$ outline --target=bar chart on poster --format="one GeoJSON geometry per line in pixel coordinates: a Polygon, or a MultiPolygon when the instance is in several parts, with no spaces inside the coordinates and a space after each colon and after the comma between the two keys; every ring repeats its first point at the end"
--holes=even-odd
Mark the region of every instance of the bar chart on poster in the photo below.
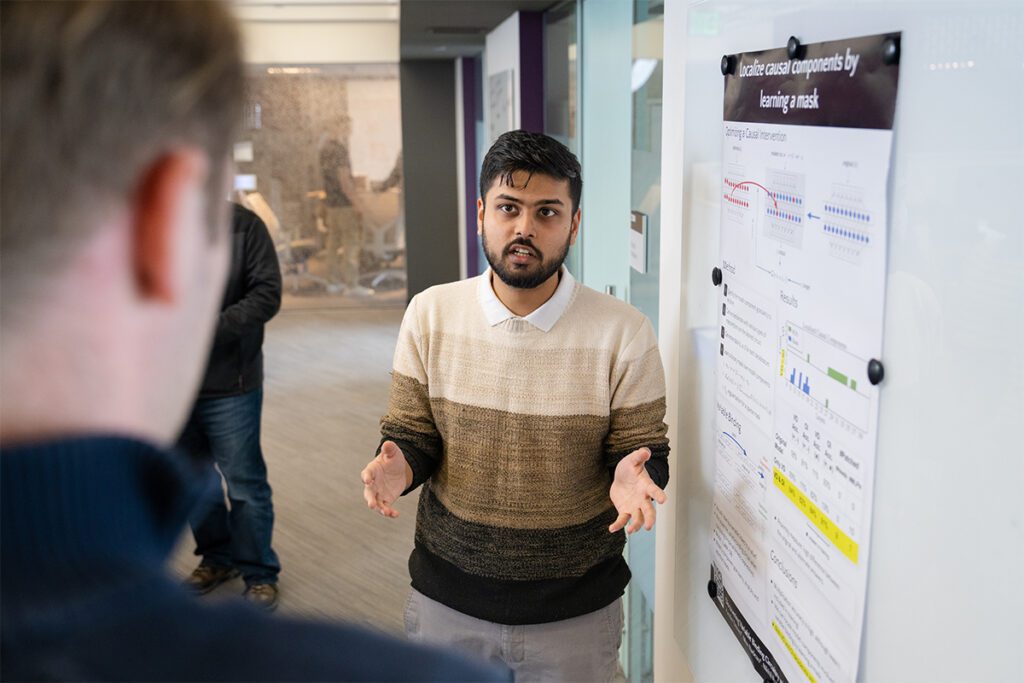
{"type": "Polygon", "coordinates": [[[867,584],[873,475],[877,435],[878,391],[871,380],[868,364],[881,355],[886,265],[886,201],[899,61],[886,56],[898,49],[899,33],[732,55],[722,62],[726,80],[723,131],[720,326],[718,357],[716,472],[711,525],[712,563],[709,593],[765,680],[851,681],[856,680],[867,584]]]}

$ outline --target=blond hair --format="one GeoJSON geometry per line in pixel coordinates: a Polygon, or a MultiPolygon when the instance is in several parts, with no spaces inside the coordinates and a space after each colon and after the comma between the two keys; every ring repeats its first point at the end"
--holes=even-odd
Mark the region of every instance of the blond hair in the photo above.
{"type": "Polygon", "coordinates": [[[95,227],[95,213],[107,206],[128,200],[143,181],[147,169],[173,146],[191,143],[205,149],[214,165],[225,162],[241,121],[244,75],[237,24],[221,3],[197,1],[131,2],[96,0],[88,2],[0,2],[0,84],[0,252],[3,260],[0,277],[5,299],[28,290],[67,261],[95,227]]]}

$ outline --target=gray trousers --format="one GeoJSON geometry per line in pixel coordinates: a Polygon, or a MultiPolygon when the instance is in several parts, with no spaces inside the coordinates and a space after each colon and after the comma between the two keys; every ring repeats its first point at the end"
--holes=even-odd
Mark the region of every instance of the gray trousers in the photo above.
{"type": "Polygon", "coordinates": [[[551,623],[524,625],[503,625],[478,619],[464,614],[427,597],[413,589],[407,599],[405,611],[405,628],[408,639],[419,643],[451,647],[485,660],[502,662],[513,671],[516,683],[549,682],[611,683],[625,680],[618,661],[623,625],[623,611],[621,598],[597,611],[577,617],[551,623]]]}

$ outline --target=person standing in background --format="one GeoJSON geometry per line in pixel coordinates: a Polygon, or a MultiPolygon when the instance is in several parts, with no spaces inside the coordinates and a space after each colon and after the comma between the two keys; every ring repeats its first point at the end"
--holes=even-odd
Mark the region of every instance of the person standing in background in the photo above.
{"type": "Polygon", "coordinates": [[[208,365],[197,400],[178,445],[212,473],[214,462],[224,479],[230,508],[225,505],[220,477],[212,477],[212,490],[197,506],[190,521],[201,562],[186,580],[186,585],[201,594],[240,574],[246,583],[245,599],[271,611],[277,607],[280,563],[271,545],[274,518],[272,495],[260,442],[263,389],[263,354],[264,326],[281,308],[282,280],[275,248],[265,224],[253,211],[232,203],[232,251],[227,284],[208,365]]]}
{"type": "Polygon", "coordinates": [[[348,148],[332,136],[320,148],[319,159],[324,187],[325,225],[327,229],[326,254],[327,278],[333,283],[341,283],[344,287],[344,293],[359,296],[373,295],[373,290],[359,285],[360,257],[363,238],[361,220],[356,206],[357,188],[352,174],[348,148]],[[340,263],[338,255],[339,246],[343,253],[340,263]]]}

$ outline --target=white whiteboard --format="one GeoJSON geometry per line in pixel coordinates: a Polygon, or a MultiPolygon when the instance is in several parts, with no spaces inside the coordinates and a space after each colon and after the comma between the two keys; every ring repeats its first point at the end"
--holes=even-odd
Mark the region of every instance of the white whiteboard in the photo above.
{"type": "MultiPolygon", "coordinates": [[[[677,424],[673,477],[676,483],[671,539],[659,539],[659,554],[669,550],[674,602],[656,607],[672,613],[656,627],[656,648],[677,648],[677,658],[656,655],[656,661],[685,663],[663,667],[657,680],[692,678],[702,682],[759,680],[706,591],[710,561],[708,535],[713,475],[713,402],[716,312],[709,271],[717,262],[717,188],[720,182],[722,81],[719,65],[722,54],[784,46],[790,34],[810,43],[901,30],[902,52],[889,194],[890,224],[883,362],[887,373],[881,396],[872,547],[860,675],[864,681],[1024,681],[1024,447],[1014,429],[1024,423],[1024,91],[1024,2],[1013,0],[982,2],[712,2],[669,2],[666,9],[666,91],[675,72],[684,96],[681,171],[681,256],[663,253],[664,269],[679,261],[678,394],[671,417],[677,424]],[[670,33],[683,25],[686,44],[671,65],[670,33]]],[[[671,140],[672,115],[666,94],[665,140],[671,140]]],[[[666,231],[672,211],[665,207],[666,231]]]]}

